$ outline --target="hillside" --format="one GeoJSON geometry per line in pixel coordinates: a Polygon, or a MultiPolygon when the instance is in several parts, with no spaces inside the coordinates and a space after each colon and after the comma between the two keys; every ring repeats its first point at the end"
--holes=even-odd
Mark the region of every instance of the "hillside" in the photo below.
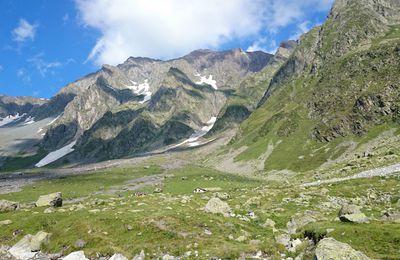
{"type": "Polygon", "coordinates": [[[257,159],[267,151],[267,146],[272,149],[265,160],[265,170],[287,170],[295,172],[302,172],[316,169],[323,165],[334,164],[340,169],[338,162],[347,163],[358,156],[371,156],[375,153],[384,153],[393,148],[397,150],[398,109],[399,99],[398,91],[399,85],[398,63],[400,56],[400,3],[396,1],[364,1],[360,8],[359,1],[336,1],[325,24],[312,30],[301,37],[299,45],[286,63],[275,74],[257,110],[240,126],[240,131],[232,142],[233,148],[248,147],[234,160],[243,161],[257,159]],[[371,145],[361,146],[364,142],[371,145]],[[380,135],[382,140],[377,141],[380,135]]]}

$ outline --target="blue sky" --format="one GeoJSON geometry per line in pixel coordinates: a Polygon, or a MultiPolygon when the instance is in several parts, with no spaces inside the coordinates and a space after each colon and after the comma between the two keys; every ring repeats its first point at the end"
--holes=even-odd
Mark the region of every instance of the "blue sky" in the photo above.
{"type": "Polygon", "coordinates": [[[115,65],[122,62],[130,56],[143,56],[164,59],[179,57],[195,49],[204,48],[221,50],[239,47],[245,50],[262,50],[273,53],[281,41],[296,38],[309,29],[325,20],[333,0],[56,0],[1,0],[0,8],[0,94],[13,95],[25,95],[49,98],[68,83],[97,70],[104,63],[115,65]]]}

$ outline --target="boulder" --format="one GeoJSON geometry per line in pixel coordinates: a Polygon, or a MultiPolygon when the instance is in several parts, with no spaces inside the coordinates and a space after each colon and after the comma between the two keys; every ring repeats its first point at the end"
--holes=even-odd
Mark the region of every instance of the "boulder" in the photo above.
{"type": "Polygon", "coordinates": [[[39,207],[47,206],[56,207],[61,207],[62,205],[62,196],[61,192],[51,193],[53,194],[44,195],[40,196],[36,203],[36,206],[39,207]]]}
{"type": "Polygon", "coordinates": [[[131,260],[145,260],[145,254],[143,250],[142,250],[139,255],[133,256],[135,257],[131,260]]]}
{"type": "Polygon", "coordinates": [[[11,220],[2,220],[4,221],[0,221],[0,226],[5,225],[9,225],[13,223],[11,220]]]}
{"type": "Polygon", "coordinates": [[[400,212],[385,212],[382,217],[382,221],[392,222],[396,223],[400,223],[400,212]]]}
{"type": "Polygon", "coordinates": [[[282,234],[275,237],[275,239],[276,243],[282,245],[286,247],[286,248],[289,247],[291,238],[290,235],[286,234],[282,234]]]}
{"type": "Polygon", "coordinates": [[[337,241],[332,238],[324,238],[318,243],[315,251],[315,255],[314,260],[341,260],[345,259],[358,260],[368,260],[369,258],[360,252],[355,250],[347,244],[337,241]]]}
{"type": "Polygon", "coordinates": [[[83,251],[75,251],[77,252],[73,252],[66,256],[66,257],[60,259],[65,260],[89,260],[85,255],[83,251]]]}
{"type": "Polygon", "coordinates": [[[115,254],[108,260],[128,260],[128,258],[127,258],[121,254],[115,254]]]}
{"type": "Polygon", "coordinates": [[[368,217],[363,213],[361,211],[359,206],[351,204],[346,204],[344,205],[343,205],[339,212],[339,217],[342,222],[362,223],[368,223],[369,221],[368,217]]]}
{"type": "Polygon", "coordinates": [[[40,231],[34,236],[29,234],[25,236],[10,249],[9,248],[9,253],[18,259],[30,259],[36,257],[38,253],[40,250],[40,248],[43,243],[48,243],[48,242],[51,235],[52,234],[41,231],[40,231]]]}
{"type": "Polygon", "coordinates": [[[14,211],[18,209],[19,207],[19,203],[5,200],[0,200],[0,212],[5,212],[14,211]]]}
{"type": "Polygon", "coordinates": [[[301,228],[310,223],[316,222],[316,219],[314,215],[314,212],[308,211],[307,211],[302,215],[296,215],[291,218],[287,224],[287,229],[289,234],[293,234],[296,233],[299,228],[301,228]]]}
{"type": "Polygon", "coordinates": [[[208,202],[205,207],[205,211],[210,213],[217,214],[221,214],[227,217],[230,214],[231,210],[231,209],[227,203],[218,198],[211,198],[208,202]]]}

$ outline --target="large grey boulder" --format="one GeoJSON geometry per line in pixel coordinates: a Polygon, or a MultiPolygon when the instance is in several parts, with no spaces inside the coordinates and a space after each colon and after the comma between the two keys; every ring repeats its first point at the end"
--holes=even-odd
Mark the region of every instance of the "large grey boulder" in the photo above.
{"type": "Polygon", "coordinates": [[[362,223],[368,223],[369,221],[368,217],[363,213],[361,211],[359,206],[350,204],[346,204],[344,205],[343,205],[339,212],[339,217],[342,222],[362,223]]]}
{"type": "Polygon", "coordinates": [[[5,200],[0,200],[0,212],[5,212],[14,211],[18,209],[19,207],[19,203],[5,200]]]}
{"type": "Polygon", "coordinates": [[[77,252],[73,252],[66,256],[66,257],[60,259],[65,260],[89,260],[85,255],[83,251],[75,251],[77,252]]]}
{"type": "Polygon", "coordinates": [[[392,222],[396,223],[400,223],[400,212],[393,212],[387,211],[389,212],[385,212],[382,217],[382,221],[392,222]]]}
{"type": "Polygon", "coordinates": [[[36,203],[36,206],[39,207],[47,206],[56,207],[61,207],[62,205],[62,196],[61,192],[58,192],[50,194],[40,196],[36,203]]]}
{"type": "Polygon", "coordinates": [[[22,260],[31,259],[37,256],[40,250],[41,245],[48,242],[51,235],[50,233],[42,232],[44,231],[40,231],[35,235],[34,236],[29,234],[25,236],[11,248],[9,249],[9,253],[14,257],[17,259],[22,260]]]}
{"type": "Polygon", "coordinates": [[[332,238],[323,238],[317,245],[314,258],[316,260],[342,260],[346,259],[351,260],[370,260],[367,256],[360,252],[355,250],[347,244],[338,241],[332,238]]]}
{"type": "Polygon", "coordinates": [[[215,214],[221,214],[225,216],[229,216],[231,209],[227,203],[218,198],[211,198],[206,205],[204,209],[207,212],[215,214]]]}

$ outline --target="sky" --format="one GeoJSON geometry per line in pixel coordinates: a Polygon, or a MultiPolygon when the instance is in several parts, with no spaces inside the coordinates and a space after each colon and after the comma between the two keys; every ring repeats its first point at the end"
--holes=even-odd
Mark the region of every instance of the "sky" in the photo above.
{"type": "Polygon", "coordinates": [[[164,59],[177,58],[197,49],[225,50],[233,48],[240,48],[247,51],[261,50],[273,54],[283,40],[295,39],[315,26],[324,22],[334,0],[56,0],[0,0],[0,94],[16,96],[31,96],[49,98],[55,94],[65,85],[101,68],[102,64],[118,65],[131,56],[164,59]]]}

